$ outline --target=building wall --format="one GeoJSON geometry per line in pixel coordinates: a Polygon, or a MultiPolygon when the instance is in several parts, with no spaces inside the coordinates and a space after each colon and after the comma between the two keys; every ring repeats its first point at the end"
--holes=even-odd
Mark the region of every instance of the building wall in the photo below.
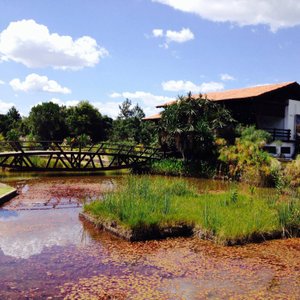
{"type": "MultiPolygon", "coordinates": [[[[291,130],[291,139],[295,141],[296,135],[296,128],[295,123],[296,115],[300,115],[300,100],[294,100],[290,99],[285,109],[285,117],[283,118],[268,117],[266,116],[263,117],[261,123],[264,125],[260,127],[268,128],[289,129],[291,130]]],[[[284,157],[289,158],[293,156],[295,151],[295,143],[291,142],[273,142],[267,146],[276,148],[276,154],[274,153],[275,156],[280,156],[284,157]],[[290,147],[290,154],[283,154],[282,150],[290,147]]]]}
{"type": "Polygon", "coordinates": [[[285,127],[285,119],[283,118],[268,116],[262,116],[259,121],[259,128],[273,128],[284,129],[285,127]]]}
{"type": "Polygon", "coordinates": [[[295,139],[296,135],[295,126],[295,117],[296,115],[300,115],[300,101],[298,100],[289,100],[289,104],[286,108],[285,119],[285,129],[291,129],[291,138],[294,139],[295,139]]]}

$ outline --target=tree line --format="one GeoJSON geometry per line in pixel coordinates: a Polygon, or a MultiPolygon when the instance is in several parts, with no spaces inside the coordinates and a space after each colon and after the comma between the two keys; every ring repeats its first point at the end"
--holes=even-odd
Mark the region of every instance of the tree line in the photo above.
{"type": "Polygon", "coordinates": [[[95,143],[108,140],[116,142],[128,142],[148,145],[155,142],[155,135],[153,129],[153,124],[141,121],[145,115],[142,109],[138,104],[133,106],[130,100],[126,99],[119,107],[119,116],[114,120],[106,115],[101,114],[99,110],[87,101],[81,101],[75,106],[68,107],[59,105],[52,102],[45,102],[32,107],[27,117],[23,117],[15,107],[11,107],[6,114],[0,114],[0,140],[17,141],[15,140],[47,141],[51,140],[60,141],[67,139],[76,139],[88,141],[95,143]]]}

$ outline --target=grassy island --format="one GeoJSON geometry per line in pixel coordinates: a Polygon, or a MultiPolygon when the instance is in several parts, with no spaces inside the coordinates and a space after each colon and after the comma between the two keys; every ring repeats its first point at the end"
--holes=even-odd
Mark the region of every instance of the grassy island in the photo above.
{"type": "Polygon", "coordinates": [[[168,236],[189,235],[195,234],[202,238],[211,239],[219,243],[228,245],[286,236],[298,236],[300,229],[300,200],[289,198],[284,199],[276,195],[263,199],[254,193],[240,194],[235,190],[222,193],[209,193],[201,194],[197,193],[196,188],[188,184],[184,179],[155,177],[146,176],[142,177],[129,176],[124,180],[124,184],[112,193],[107,193],[102,200],[84,206],[84,215],[95,223],[101,228],[105,228],[130,240],[144,240],[154,238],[160,238],[168,236]]]}
{"type": "Polygon", "coordinates": [[[0,184],[0,205],[8,201],[12,198],[17,195],[17,190],[5,184],[1,183],[0,184]]]}
{"type": "Polygon", "coordinates": [[[6,194],[13,191],[15,189],[11,187],[3,184],[0,184],[0,197],[1,197],[6,194]]]}

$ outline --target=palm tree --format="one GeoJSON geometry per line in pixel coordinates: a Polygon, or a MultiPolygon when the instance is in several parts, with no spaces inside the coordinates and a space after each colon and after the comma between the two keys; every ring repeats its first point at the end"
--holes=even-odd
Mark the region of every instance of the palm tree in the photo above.
{"type": "Polygon", "coordinates": [[[180,96],[174,104],[167,106],[162,114],[162,118],[160,124],[161,139],[170,147],[175,146],[177,150],[181,153],[183,159],[187,161],[208,160],[213,157],[216,149],[214,141],[219,129],[223,128],[233,121],[230,112],[221,105],[211,101],[201,95],[201,94],[195,97],[190,92],[186,97],[180,96]]]}

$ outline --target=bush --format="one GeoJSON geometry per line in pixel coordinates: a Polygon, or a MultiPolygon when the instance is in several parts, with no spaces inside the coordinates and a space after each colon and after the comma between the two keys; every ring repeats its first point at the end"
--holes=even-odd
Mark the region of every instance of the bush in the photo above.
{"type": "Polygon", "coordinates": [[[295,160],[286,164],[286,165],[283,172],[286,183],[291,187],[296,188],[300,187],[300,155],[298,155],[295,160]]]}
{"type": "Polygon", "coordinates": [[[279,161],[272,157],[266,152],[263,149],[270,136],[266,131],[258,130],[253,126],[240,129],[240,137],[235,139],[235,145],[229,145],[224,141],[219,142],[219,151],[220,153],[219,160],[225,164],[227,168],[227,175],[231,178],[256,185],[265,186],[275,186],[279,180],[281,167],[279,161]]]}
{"type": "Polygon", "coordinates": [[[158,161],[152,162],[150,169],[150,173],[155,174],[167,175],[176,176],[192,176],[197,177],[212,178],[216,173],[216,169],[214,165],[205,161],[190,162],[186,162],[181,159],[169,158],[170,159],[165,159],[158,161]]]}

